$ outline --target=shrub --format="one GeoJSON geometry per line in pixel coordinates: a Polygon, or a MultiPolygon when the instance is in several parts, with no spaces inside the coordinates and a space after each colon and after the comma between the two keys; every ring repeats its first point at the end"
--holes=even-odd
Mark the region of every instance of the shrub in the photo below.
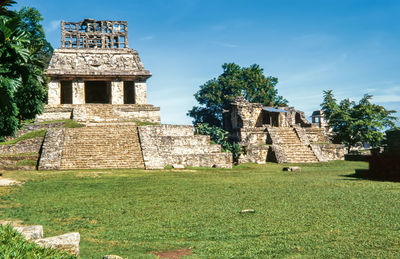
{"type": "Polygon", "coordinates": [[[69,259],[75,259],[78,257],[63,252],[52,249],[43,248],[34,243],[31,243],[25,240],[23,236],[9,225],[4,226],[0,224],[0,258],[38,258],[69,259]]]}
{"type": "Polygon", "coordinates": [[[198,134],[205,135],[209,135],[211,140],[211,142],[215,142],[217,144],[221,145],[223,151],[228,151],[232,153],[234,162],[237,162],[240,154],[241,154],[241,150],[240,146],[236,143],[233,143],[229,142],[228,138],[229,132],[226,131],[216,126],[212,126],[207,123],[198,123],[195,127],[195,133],[198,134]]]}

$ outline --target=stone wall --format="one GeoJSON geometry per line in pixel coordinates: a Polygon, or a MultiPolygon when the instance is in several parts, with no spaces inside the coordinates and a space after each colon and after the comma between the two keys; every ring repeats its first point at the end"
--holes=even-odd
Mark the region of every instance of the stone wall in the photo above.
{"type": "Polygon", "coordinates": [[[71,75],[76,77],[89,76],[141,76],[147,78],[152,75],[149,71],[144,69],[143,65],[139,57],[138,52],[129,48],[121,49],[69,49],[61,48],[56,50],[55,49],[46,74],[53,77],[71,75]]]}
{"type": "Polygon", "coordinates": [[[197,167],[201,166],[208,167],[220,167],[227,168],[232,167],[232,153],[221,152],[221,147],[218,145],[210,145],[210,141],[209,136],[199,135],[194,135],[194,129],[192,126],[178,125],[155,125],[153,126],[142,126],[138,127],[144,162],[146,169],[162,169],[166,166],[178,164],[197,167]]]}
{"type": "Polygon", "coordinates": [[[249,162],[258,163],[263,163],[267,162],[268,153],[270,149],[270,145],[264,145],[266,144],[262,145],[259,145],[249,146],[246,151],[245,154],[241,154],[239,158],[239,163],[245,163],[249,162]]]}
{"type": "Polygon", "coordinates": [[[41,122],[59,120],[64,120],[71,119],[72,117],[72,113],[73,109],[72,105],[56,105],[58,106],[52,105],[46,105],[45,108],[44,112],[41,114],[36,116],[35,121],[36,122],[41,122]]]}
{"type": "Polygon", "coordinates": [[[333,144],[329,143],[311,143],[311,147],[315,153],[320,155],[321,156],[320,161],[342,160],[344,160],[344,156],[346,152],[346,149],[344,145],[333,144]]]}
{"type": "Polygon", "coordinates": [[[155,123],[160,123],[160,108],[152,105],[122,104],[123,105],[100,104],[92,104],[72,105],[67,105],[52,106],[47,105],[43,114],[36,117],[36,121],[39,122],[54,120],[59,120],[72,119],[81,122],[106,122],[129,121],[139,121],[155,123]]]}
{"type": "MultiPolygon", "coordinates": [[[[72,92],[73,94],[72,99],[72,103],[75,104],[84,104],[85,102],[85,84],[83,80],[81,79],[74,79],[72,83],[72,92]]],[[[51,105],[53,104],[51,102],[47,102],[51,105]]]]}
{"type": "Polygon", "coordinates": [[[43,140],[43,137],[37,137],[39,138],[35,138],[19,141],[19,142],[15,144],[5,145],[0,145],[0,155],[9,155],[25,153],[39,153],[43,140]]]}
{"type": "Polygon", "coordinates": [[[111,83],[111,92],[112,90],[111,99],[111,103],[114,104],[124,104],[124,94],[123,85],[123,81],[121,80],[114,79],[111,83]]]}
{"type": "Polygon", "coordinates": [[[146,82],[142,81],[143,82],[135,82],[135,103],[138,104],[146,104],[147,102],[147,96],[146,92],[147,92],[146,86],[146,82]]]}
{"type": "Polygon", "coordinates": [[[56,170],[60,169],[62,154],[64,147],[65,129],[52,128],[47,130],[42,147],[41,157],[40,157],[38,169],[41,170],[56,170]]]}
{"type": "Polygon", "coordinates": [[[326,134],[325,130],[324,128],[312,127],[306,127],[308,128],[304,128],[306,134],[308,138],[311,143],[329,143],[330,141],[326,134]]]}
{"type": "Polygon", "coordinates": [[[59,80],[51,80],[48,84],[48,103],[50,103],[54,105],[56,105],[60,104],[61,99],[60,97],[61,95],[60,82],[59,80]]]}
{"type": "Polygon", "coordinates": [[[272,144],[274,145],[271,145],[269,150],[268,152],[267,161],[275,162],[280,163],[287,163],[288,161],[288,160],[283,149],[280,145],[272,144]]]}

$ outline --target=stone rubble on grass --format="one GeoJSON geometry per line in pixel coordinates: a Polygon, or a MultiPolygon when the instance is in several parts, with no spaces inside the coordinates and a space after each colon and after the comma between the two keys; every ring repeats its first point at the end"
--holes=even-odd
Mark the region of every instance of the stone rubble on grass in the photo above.
{"type": "Polygon", "coordinates": [[[27,241],[30,241],[43,238],[43,226],[39,225],[34,225],[30,226],[14,226],[13,228],[19,232],[24,236],[27,241]]]}
{"type": "Polygon", "coordinates": [[[80,234],[77,232],[69,233],[53,237],[43,238],[43,225],[37,225],[25,226],[21,225],[22,221],[16,221],[0,220],[0,225],[10,225],[17,231],[22,234],[27,241],[36,243],[41,246],[47,248],[52,248],[65,251],[75,255],[79,256],[79,252],[80,234]]]}
{"type": "Polygon", "coordinates": [[[284,171],[299,172],[301,171],[301,168],[299,167],[284,167],[283,170],[284,171]]]}
{"type": "Polygon", "coordinates": [[[255,213],[255,210],[253,209],[243,209],[245,210],[241,210],[240,213],[255,213]]]}
{"type": "Polygon", "coordinates": [[[62,250],[70,253],[75,255],[79,255],[79,250],[80,234],[77,232],[72,232],[74,233],[69,233],[57,236],[45,238],[34,240],[34,242],[45,248],[50,248],[62,250]]]}
{"type": "Polygon", "coordinates": [[[177,169],[184,169],[185,168],[184,165],[180,164],[174,164],[173,163],[172,168],[177,169]]]}
{"type": "Polygon", "coordinates": [[[21,184],[21,183],[15,180],[13,180],[5,178],[0,177],[0,186],[4,186],[17,185],[21,184]]]}
{"type": "Polygon", "coordinates": [[[103,259],[123,259],[123,258],[117,255],[105,255],[104,254],[103,259]]]}

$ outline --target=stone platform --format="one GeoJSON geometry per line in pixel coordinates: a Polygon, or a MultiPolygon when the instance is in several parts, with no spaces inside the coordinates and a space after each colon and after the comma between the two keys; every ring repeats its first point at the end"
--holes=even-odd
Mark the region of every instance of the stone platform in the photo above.
{"type": "Polygon", "coordinates": [[[36,122],[40,122],[72,119],[79,122],[106,122],[129,121],[138,121],[156,123],[160,123],[160,108],[149,104],[124,104],[120,105],[106,104],[64,104],[60,105],[46,105],[44,113],[36,117],[36,122]]]}
{"type": "Polygon", "coordinates": [[[221,151],[221,145],[210,144],[210,136],[194,135],[194,130],[192,126],[176,125],[160,125],[138,126],[134,123],[119,122],[115,123],[89,123],[83,128],[54,128],[48,129],[44,139],[38,170],[86,169],[125,168],[162,169],[166,166],[171,166],[175,164],[194,167],[213,167],[228,168],[232,167],[232,154],[221,151]]]}

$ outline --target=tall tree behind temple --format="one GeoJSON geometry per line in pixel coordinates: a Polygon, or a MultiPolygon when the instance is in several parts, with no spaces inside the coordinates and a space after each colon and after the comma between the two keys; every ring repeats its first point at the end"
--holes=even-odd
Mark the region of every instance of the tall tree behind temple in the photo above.
{"type": "Polygon", "coordinates": [[[222,65],[223,73],[217,78],[210,80],[200,87],[199,91],[194,94],[195,98],[201,106],[195,106],[186,114],[194,119],[193,123],[208,123],[212,125],[220,127],[222,123],[222,113],[224,109],[229,109],[231,103],[235,97],[241,94],[250,102],[256,102],[271,106],[281,106],[287,104],[287,100],[278,95],[276,87],[278,79],[270,76],[266,77],[263,73],[263,69],[255,64],[249,67],[241,67],[234,63],[226,63],[222,65]]]}
{"type": "Polygon", "coordinates": [[[46,40],[44,31],[42,26],[40,23],[43,19],[41,15],[37,9],[30,7],[23,7],[17,14],[21,21],[20,25],[20,29],[26,33],[29,37],[30,41],[26,47],[29,51],[30,55],[27,66],[28,70],[27,73],[22,75],[22,84],[16,89],[15,98],[16,103],[19,110],[19,120],[32,119],[38,114],[42,112],[46,101],[46,79],[43,74],[44,70],[48,66],[53,50],[51,44],[46,40]]]}
{"type": "Polygon", "coordinates": [[[387,110],[382,106],[371,103],[372,95],[366,95],[357,103],[348,99],[344,99],[338,104],[331,90],[324,91],[324,99],[321,106],[329,125],[332,130],[332,138],[335,143],[342,143],[348,146],[347,147],[349,152],[353,146],[366,142],[374,146],[381,144],[384,138],[383,130],[386,128],[395,128],[396,117],[392,116],[396,111],[387,110]]]}

